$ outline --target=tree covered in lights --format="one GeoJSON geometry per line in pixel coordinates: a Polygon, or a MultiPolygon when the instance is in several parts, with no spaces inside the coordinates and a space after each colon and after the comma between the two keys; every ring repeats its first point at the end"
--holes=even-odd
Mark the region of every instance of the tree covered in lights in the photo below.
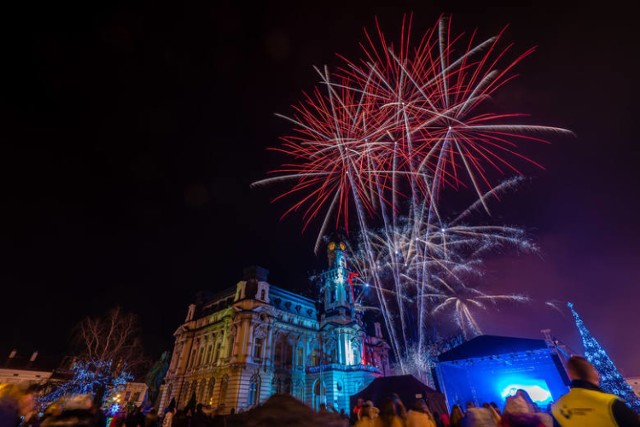
{"type": "Polygon", "coordinates": [[[573,303],[567,303],[572,312],[576,325],[581,336],[582,342],[584,349],[584,355],[587,360],[594,365],[600,375],[600,385],[603,391],[619,396],[634,410],[640,413],[640,399],[636,396],[631,387],[625,380],[616,367],[604,349],[588,330],[581,318],[574,308],[573,303]]]}
{"type": "Polygon", "coordinates": [[[68,372],[69,380],[58,386],[50,393],[44,396],[41,403],[45,404],[77,394],[93,394],[95,403],[101,406],[106,396],[116,393],[123,388],[126,383],[133,380],[135,374],[145,367],[147,363],[144,356],[139,335],[139,322],[135,315],[123,312],[121,308],[116,307],[103,317],[87,317],[80,322],[76,328],[74,356],[72,364],[68,372]]]}
{"type": "Polygon", "coordinates": [[[128,372],[125,366],[115,370],[112,361],[91,362],[82,360],[77,360],[72,363],[71,370],[72,375],[71,379],[61,384],[51,392],[43,396],[40,402],[41,406],[46,406],[52,402],[67,398],[74,395],[83,394],[90,394],[97,397],[98,404],[101,404],[102,397],[107,392],[111,394],[121,391],[128,382],[133,380],[133,376],[128,372]]]}

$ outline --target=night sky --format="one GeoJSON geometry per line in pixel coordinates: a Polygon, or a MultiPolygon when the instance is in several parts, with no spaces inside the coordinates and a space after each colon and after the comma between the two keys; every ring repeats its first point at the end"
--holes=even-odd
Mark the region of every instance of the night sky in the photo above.
{"type": "Polygon", "coordinates": [[[639,205],[640,149],[635,143],[639,66],[637,21],[630,1],[595,2],[527,1],[263,1],[258,7],[231,1],[131,2],[4,2],[1,7],[0,150],[0,193],[3,218],[0,224],[0,281],[3,291],[0,315],[0,349],[18,348],[22,353],[61,354],[68,350],[71,327],[84,316],[99,314],[117,304],[141,315],[146,350],[153,359],[172,345],[172,336],[198,290],[221,290],[240,281],[243,267],[256,263],[270,270],[270,283],[293,290],[308,289],[307,273],[324,267],[324,258],[313,255],[313,244],[319,223],[303,234],[300,216],[278,219],[288,205],[269,202],[277,193],[270,189],[253,190],[248,187],[283,159],[266,150],[291,128],[273,113],[291,114],[290,106],[318,81],[312,66],[341,64],[335,53],[357,59],[364,26],[371,28],[377,15],[390,38],[398,34],[403,13],[413,12],[416,32],[432,26],[441,13],[452,13],[455,33],[479,29],[481,35],[492,35],[508,24],[506,38],[522,51],[535,44],[537,51],[516,69],[522,75],[498,94],[497,102],[514,111],[531,113],[536,123],[570,128],[576,138],[553,138],[553,145],[530,144],[525,153],[544,164],[547,170],[525,169],[530,179],[515,193],[502,200],[495,219],[527,228],[541,249],[537,255],[500,255],[487,260],[487,273],[480,283],[489,292],[522,292],[534,298],[528,306],[512,305],[477,316],[486,333],[541,338],[540,329],[549,328],[576,351],[581,349],[572,317],[544,306],[545,301],[573,302],[588,326],[626,376],[640,375],[640,341],[637,334],[640,273],[639,205]]]}

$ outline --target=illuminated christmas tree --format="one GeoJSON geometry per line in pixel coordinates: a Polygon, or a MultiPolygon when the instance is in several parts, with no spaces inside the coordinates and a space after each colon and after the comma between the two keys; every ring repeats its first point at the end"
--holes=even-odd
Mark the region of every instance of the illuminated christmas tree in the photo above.
{"type": "Polygon", "coordinates": [[[583,321],[574,308],[573,303],[569,302],[568,305],[571,310],[575,320],[576,325],[581,336],[582,342],[584,349],[584,355],[587,360],[594,365],[600,375],[600,385],[603,391],[619,396],[635,411],[640,412],[640,399],[636,396],[631,387],[625,380],[616,367],[604,349],[592,335],[586,327],[583,321]]]}

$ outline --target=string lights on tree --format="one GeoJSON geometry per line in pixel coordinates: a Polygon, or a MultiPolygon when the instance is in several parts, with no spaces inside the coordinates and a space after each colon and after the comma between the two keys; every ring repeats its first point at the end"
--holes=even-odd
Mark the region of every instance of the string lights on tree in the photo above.
{"type": "Polygon", "coordinates": [[[573,315],[576,325],[581,337],[584,350],[584,355],[587,360],[594,365],[600,375],[600,386],[605,392],[617,395],[625,401],[635,411],[640,412],[640,399],[636,396],[631,387],[625,380],[616,367],[604,349],[586,327],[583,321],[575,309],[573,303],[569,302],[568,305],[573,315]]]}

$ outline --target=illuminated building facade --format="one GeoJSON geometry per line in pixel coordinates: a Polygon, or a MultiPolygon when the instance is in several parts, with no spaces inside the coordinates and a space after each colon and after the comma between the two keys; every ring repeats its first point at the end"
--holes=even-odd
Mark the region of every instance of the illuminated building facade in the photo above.
{"type": "Polygon", "coordinates": [[[380,325],[375,323],[375,334],[368,335],[356,304],[345,255],[345,245],[338,241],[327,245],[329,266],[319,277],[320,291],[317,301],[268,284],[266,270],[259,267],[245,269],[244,278],[234,287],[189,307],[187,318],[174,334],[176,339],[171,362],[161,390],[159,407],[164,409],[174,397],[179,408],[184,407],[195,393],[197,402],[208,403],[227,413],[233,408],[240,410],[249,408],[277,393],[288,393],[317,409],[321,403],[331,403],[337,408],[348,408],[349,396],[358,392],[375,378],[389,374],[389,347],[382,335],[380,325]]]}

